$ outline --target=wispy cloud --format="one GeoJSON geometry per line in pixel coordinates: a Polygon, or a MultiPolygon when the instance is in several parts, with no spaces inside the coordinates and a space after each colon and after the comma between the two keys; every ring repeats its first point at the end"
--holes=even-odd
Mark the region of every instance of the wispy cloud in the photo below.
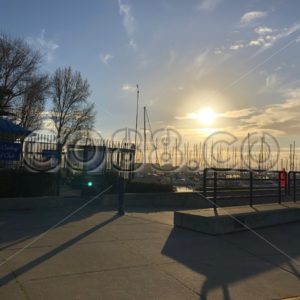
{"type": "Polygon", "coordinates": [[[134,34],[136,30],[136,21],[134,16],[133,16],[131,7],[128,3],[124,3],[123,0],[118,0],[119,8],[119,12],[123,19],[123,25],[127,34],[127,35],[129,38],[129,45],[132,49],[136,51],[137,49],[137,44],[135,40],[134,39],[134,34]]]}
{"type": "Polygon", "coordinates": [[[201,53],[197,55],[192,66],[195,76],[196,79],[199,79],[209,72],[208,71],[211,67],[208,57],[210,51],[211,50],[207,49],[201,53]]]}
{"type": "Polygon", "coordinates": [[[130,38],[129,45],[135,52],[137,49],[137,44],[133,38],[131,40],[130,38]]]}
{"type": "Polygon", "coordinates": [[[136,86],[135,86],[128,84],[123,84],[122,86],[122,90],[128,92],[136,92],[136,88],[137,90],[136,86]]]}
{"type": "Polygon", "coordinates": [[[230,46],[230,50],[238,50],[245,47],[245,45],[243,41],[238,41],[236,42],[230,46]]]}
{"type": "Polygon", "coordinates": [[[255,27],[255,32],[260,35],[263,35],[272,33],[274,31],[270,28],[265,26],[260,26],[256,28],[255,27]]]}
{"type": "Polygon", "coordinates": [[[222,114],[219,115],[222,117],[223,117],[231,119],[235,119],[247,117],[257,112],[257,109],[255,108],[244,108],[246,109],[236,110],[228,111],[222,114]]]}
{"type": "MultiPolygon", "coordinates": [[[[269,48],[267,47],[273,46],[273,44],[281,39],[289,37],[291,35],[296,32],[300,30],[300,23],[297,23],[289,27],[279,30],[273,30],[269,28],[268,30],[272,30],[272,31],[277,33],[275,34],[270,34],[262,35],[262,33],[259,33],[259,37],[258,38],[251,41],[249,43],[250,46],[261,46],[265,48],[269,48]]],[[[267,31],[265,27],[264,30],[260,30],[260,32],[265,31],[267,31]]]]}
{"type": "Polygon", "coordinates": [[[201,10],[212,11],[216,9],[217,7],[218,6],[219,6],[222,1],[223,0],[200,0],[200,2],[197,6],[197,8],[201,10]]]}
{"type": "Polygon", "coordinates": [[[100,54],[99,57],[102,63],[108,65],[109,61],[114,57],[110,54],[109,53],[105,54],[100,54]]]}
{"type": "Polygon", "coordinates": [[[256,20],[267,16],[267,13],[262,11],[252,11],[244,14],[241,18],[240,22],[244,25],[249,24],[255,21],[256,20]]]}
{"type": "Polygon", "coordinates": [[[45,37],[46,32],[45,29],[43,29],[38,37],[34,38],[33,37],[29,37],[26,39],[29,44],[39,50],[45,57],[48,63],[52,62],[55,56],[55,52],[59,47],[59,45],[52,40],[45,37]]]}
{"type": "Polygon", "coordinates": [[[132,35],[135,31],[135,19],[132,14],[131,12],[131,8],[129,4],[126,4],[121,0],[118,1],[119,5],[119,12],[120,14],[123,18],[123,24],[126,31],[128,35],[132,35]]]}
{"type": "MultiPolygon", "coordinates": [[[[235,120],[236,130],[247,132],[260,131],[265,131],[276,136],[283,135],[299,135],[300,129],[299,119],[300,119],[300,89],[288,90],[284,95],[285,100],[280,103],[266,105],[260,108],[245,108],[247,109],[229,111],[221,115],[221,116],[235,120]]],[[[272,84],[270,81],[268,84],[272,84]]]]}
{"type": "MultiPolygon", "coordinates": [[[[261,26],[254,29],[254,31],[257,35],[253,39],[246,41],[237,41],[230,45],[229,48],[231,50],[238,50],[249,47],[259,47],[260,49],[258,53],[272,46],[281,39],[286,38],[290,36],[296,32],[300,30],[300,23],[297,23],[293,25],[292,26],[281,29],[273,29],[265,26],[261,26]]],[[[296,36],[296,42],[299,37],[297,38],[296,36]]]]}

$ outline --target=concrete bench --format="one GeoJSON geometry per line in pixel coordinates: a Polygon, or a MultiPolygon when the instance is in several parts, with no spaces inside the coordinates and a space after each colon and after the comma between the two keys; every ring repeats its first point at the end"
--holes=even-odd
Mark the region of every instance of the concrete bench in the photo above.
{"type": "Polygon", "coordinates": [[[280,204],[260,204],[249,207],[251,206],[220,207],[216,209],[211,208],[207,209],[200,209],[174,212],[174,226],[180,227],[215,235],[245,230],[249,229],[246,227],[255,228],[266,227],[293,222],[300,221],[300,203],[288,202],[280,204]]]}

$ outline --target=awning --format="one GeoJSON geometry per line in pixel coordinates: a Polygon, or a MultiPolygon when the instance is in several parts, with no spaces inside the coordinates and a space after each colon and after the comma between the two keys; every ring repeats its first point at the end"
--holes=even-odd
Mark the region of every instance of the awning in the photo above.
{"type": "Polygon", "coordinates": [[[24,136],[28,135],[31,131],[16,124],[6,119],[0,117],[0,134],[10,135],[19,136],[24,136]]]}

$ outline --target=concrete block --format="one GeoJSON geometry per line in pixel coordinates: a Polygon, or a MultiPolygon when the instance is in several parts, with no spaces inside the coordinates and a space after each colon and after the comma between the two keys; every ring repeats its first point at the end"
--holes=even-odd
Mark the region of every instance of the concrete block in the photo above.
{"type": "Polygon", "coordinates": [[[288,202],[282,204],[261,204],[250,207],[251,206],[240,206],[212,209],[214,208],[183,211],[178,211],[174,212],[174,225],[180,227],[214,235],[240,231],[249,229],[250,228],[259,228],[300,221],[300,203],[288,202]]]}

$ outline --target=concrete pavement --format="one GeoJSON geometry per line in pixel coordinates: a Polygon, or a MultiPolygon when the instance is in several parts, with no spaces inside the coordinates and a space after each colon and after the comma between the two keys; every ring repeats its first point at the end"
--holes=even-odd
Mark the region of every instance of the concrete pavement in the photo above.
{"type": "Polygon", "coordinates": [[[0,299],[282,299],[300,296],[300,223],[279,226],[256,230],[259,234],[284,251],[284,255],[251,232],[242,232],[228,235],[212,236],[172,227],[173,212],[159,212],[133,211],[122,217],[117,217],[114,212],[101,212],[97,205],[86,208],[36,241],[37,237],[70,213],[75,207],[51,209],[38,211],[0,212],[0,254],[2,261],[14,255],[12,259],[0,266],[0,299]]]}

